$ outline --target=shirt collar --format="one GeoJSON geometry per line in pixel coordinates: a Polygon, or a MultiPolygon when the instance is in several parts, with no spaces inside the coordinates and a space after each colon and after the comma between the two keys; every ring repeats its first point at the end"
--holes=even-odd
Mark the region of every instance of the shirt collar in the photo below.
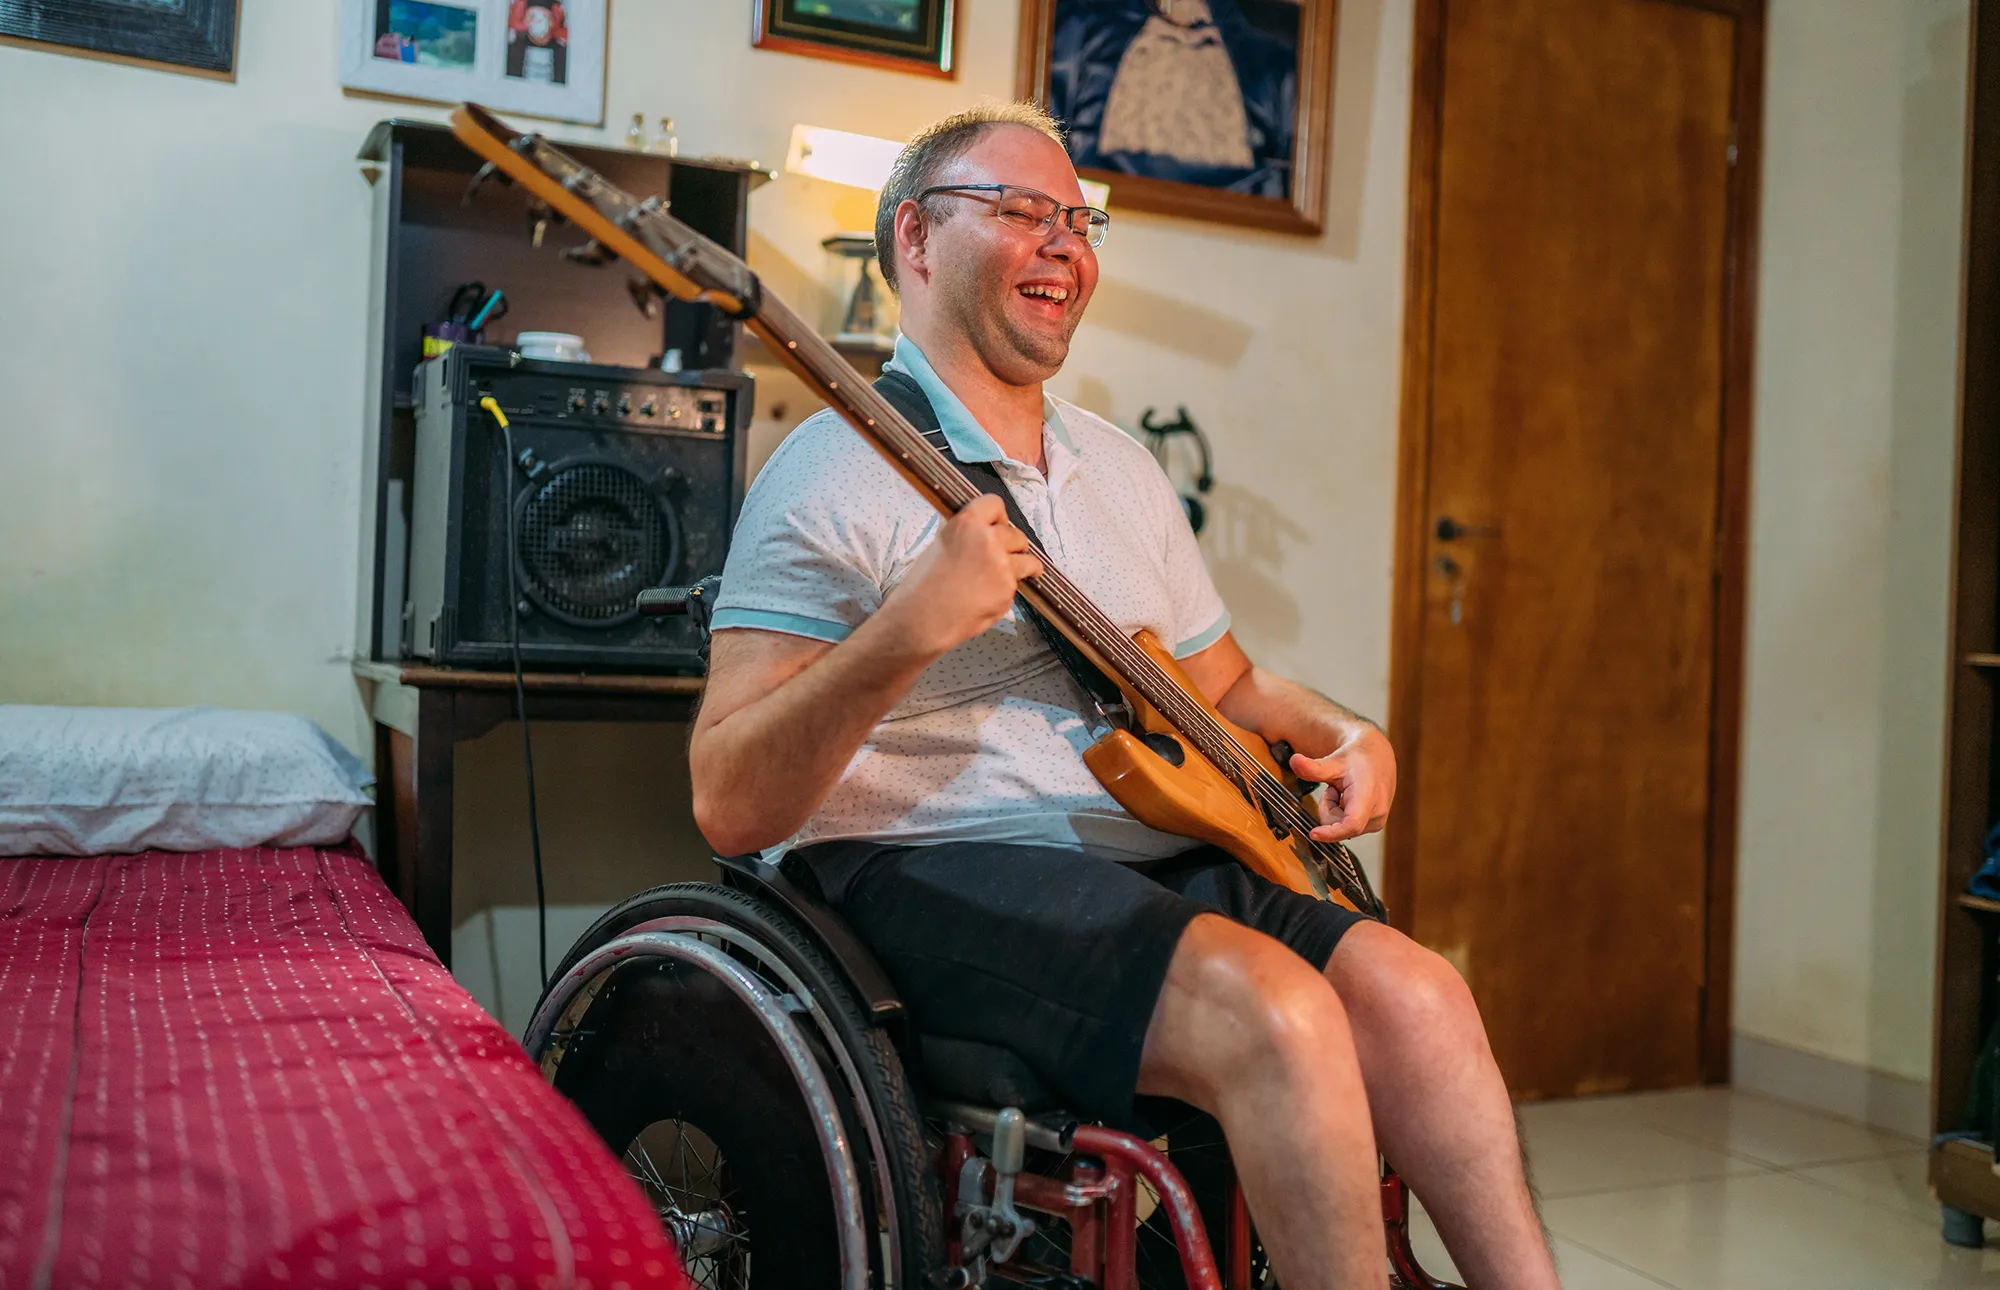
{"type": "MultiPolygon", "coordinates": [[[[954,454],[964,462],[993,462],[1007,459],[999,445],[940,378],[915,342],[905,335],[898,335],[893,356],[885,365],[885,370],[900,370],[913,379],[925,393],[938,417],[941,429],[954,454]]],[[[1053,399],[1044,393],[1044,431],[1072,455],[1078,451],[1068,433],[1053,399]]]]}

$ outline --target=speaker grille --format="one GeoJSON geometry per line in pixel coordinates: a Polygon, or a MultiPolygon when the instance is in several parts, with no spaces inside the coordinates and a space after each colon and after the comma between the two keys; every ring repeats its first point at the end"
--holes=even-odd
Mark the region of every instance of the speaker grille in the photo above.
{"type": "Polygon", "coordinates": [[[608,626],[634,616],[638,591],[662,583],[677,559],[678,533],[658,494],[632,471],[607,462],[589,462],[556,467],[548,479],[524,492],[517,529],[518,558],[527,594],[544,609],[578,624],[608,626]]]}

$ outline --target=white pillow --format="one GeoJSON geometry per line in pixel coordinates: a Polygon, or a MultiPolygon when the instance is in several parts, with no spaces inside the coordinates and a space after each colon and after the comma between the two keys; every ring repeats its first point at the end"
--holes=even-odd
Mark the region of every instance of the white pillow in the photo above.
{"type": "Polygon", "coordinates": [[[344,840],[371,799],[365,791],[374,781],[360,761],[304,716],[201,707],[167,710],[0,705],[0,855],[93,855],[147,850],[194,851],[228,847],[330,845],[344,840]]]}

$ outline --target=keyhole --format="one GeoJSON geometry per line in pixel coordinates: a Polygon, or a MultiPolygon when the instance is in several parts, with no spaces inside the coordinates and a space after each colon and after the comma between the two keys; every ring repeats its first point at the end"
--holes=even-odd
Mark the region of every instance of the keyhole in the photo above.
{"type": "Polygon", "coordinates": [[[1451,594],[1448,611],[1449,621],[1454,626],[1461,624],[1463,615],[1462,597],[1463,577],[1463,568],[1451,555],[1438,555],[1435,564],[1436,571],[1449,582],[1451,594]]]}

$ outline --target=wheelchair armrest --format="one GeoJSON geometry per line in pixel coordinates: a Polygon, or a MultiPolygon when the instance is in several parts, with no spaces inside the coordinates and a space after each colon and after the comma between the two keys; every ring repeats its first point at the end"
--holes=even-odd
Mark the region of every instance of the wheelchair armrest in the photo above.
{"type": "Polygon", "coordinates": [[[716,858],[724,885],[751,894],[764,896],[785,908],[821,945],[854,990],[872,1025],[881,1028],[899,1028],[904,1018],[904,1005],[883,969],[852,929],[816,894],[758,855],[716,858]]]}

